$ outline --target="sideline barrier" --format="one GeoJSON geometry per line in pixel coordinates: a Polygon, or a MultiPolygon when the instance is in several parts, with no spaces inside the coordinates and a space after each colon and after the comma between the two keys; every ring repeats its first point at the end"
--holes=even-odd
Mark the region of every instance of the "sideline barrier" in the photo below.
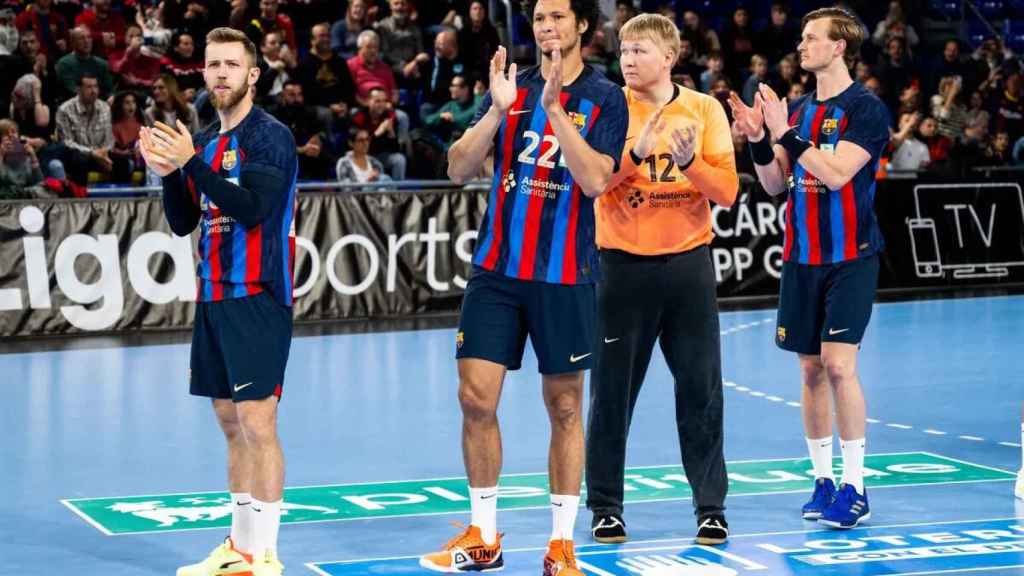
{"type": "MultiPolygon", "coordinates": [[[[0,337],[189,327],[192,318],[195,286],[194,239],[175,237],[166,225],[159,197],[0,202],[0,337]]],[[[442,190],[348,192],[303,192],[298,199],[295,318],[298,322],[343,319],[406,317],[457,311],[468,275],[476,231],[485,211],[487,190],[473,186],[442,190]]],[[[882,259],[880,289],[911,289],[1024,283],[1024,197],[1019,179],[1007,177],[994,182],[964,181],[883,180],[878,183],[875,206],[888,245],[882,259]]],[[[781,264],[785,203],[767,196],[757,185],[745,180],[735,207],[713,210],[715,234],[712,253],[720,297],[762,297],[777,294],[781,264]]],[[[671,206],[678,199],[646,202],[671,206]]]]}

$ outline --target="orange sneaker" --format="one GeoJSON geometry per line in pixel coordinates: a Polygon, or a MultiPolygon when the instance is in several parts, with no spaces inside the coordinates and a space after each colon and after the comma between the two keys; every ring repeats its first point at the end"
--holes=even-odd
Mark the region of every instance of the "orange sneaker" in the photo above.
{"type": "Polygon", "coordinates": [[[569,540],[555,540],[549,542],[548,550],[545,556],[543,565],[544,567],[543,576],[584,576],[583,572],[579,570],[577,566],[574,552],[573,541],[569,540]]]}
{"type": "Polygon", "coordinates": [[[503,569],[503,560],[501,546],[501,533],[497,534],[494,544],[485,544],[479,527],[471,525],[461,533],[446,543],[442,551],[422,556],[419,561],[420,566],[433,571],[447,573],[497,571],[503,569]]]}

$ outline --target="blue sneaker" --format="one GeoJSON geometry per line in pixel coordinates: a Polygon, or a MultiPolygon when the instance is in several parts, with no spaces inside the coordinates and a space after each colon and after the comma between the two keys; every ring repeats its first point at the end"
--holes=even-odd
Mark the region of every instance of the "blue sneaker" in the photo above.
{"type": "Polygon", "coordinates": [[[843,482],[839,488],[832,503],[822,513],[817,522],[830,527],[840,529],[850,529],[855,527],[862,521],[870,519],[870,512],[866,490],[863,495],[858,493],[852,485],[843,482]]]}
{"type": "Polygon", "coordinates": [[[817,520],[822,516],[822,512],[832,503],[836,492],[836,488],[832,479],[828,478],[819,478],[815,480],[815,488],[811,498],[802,508],[802,517],[806,520],[817,520]]]}

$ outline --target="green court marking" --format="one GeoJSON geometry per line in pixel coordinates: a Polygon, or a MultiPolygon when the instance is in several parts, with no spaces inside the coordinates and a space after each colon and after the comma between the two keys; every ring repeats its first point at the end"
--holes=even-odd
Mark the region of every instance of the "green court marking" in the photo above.
{"type": "MultiPolygon", "coordinates": [[[[285,488],[282,523],[300,523],[461,513],[470,511],[466,478],[437,479],[285,488]]],[[[64,505],[105,534],[132,534],[230,527],[230,499],[226,492],[199,492],[199,493],[62,500],[64,505]]],[[[1011,480],[1016,477],[1013,473],[925,452],[867,455],[865,465],[866,484],[872,488],[1011,480]]],[[[811,464],[807,458],[728,462],[729,497],[804,492],[809,489],[811,464]]],[[[692,494],[680,465],[627,468],[625,491],[626,503],[680,500],[689,498],[692,494]]],[[[502,475],[499,485],[499,510],[548,508],[547,474],[502,475]]],[[[835,468],[841,470],[841,458],[835,458],[835,468]]]]}

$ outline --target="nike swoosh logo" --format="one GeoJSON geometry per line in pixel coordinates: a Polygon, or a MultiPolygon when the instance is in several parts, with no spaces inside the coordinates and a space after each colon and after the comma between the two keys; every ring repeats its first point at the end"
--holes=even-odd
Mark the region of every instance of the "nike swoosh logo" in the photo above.
{"type": "Polygon", "coordinates": [[[845,332],[849,330],[849,328],[839,329],[840,330],[831,329],[830,327],[829,331],[829,335],[834,335],[839,334],[845,332]]]}
{"type": "Polygon", "coordinates": [[[493,498],[497,495],[495,494],[491,494],[487,495],[484,495],[479,498],[483,499],[488,499],[493,498]]]}
{"type": "Polygon", "coordinates": [[[559,503],[553,502],[551,504],[554,506],[558,507],[562,507],[563,505],[563,503],[559,503]]]}
{"type": "Polygon", "coordinates": [[[237,560],[239,561],[234,561],[225,563],[220,566],[219,570],[225,570],[232,566],[233,565],[238,564],[242,562],[241,560],[237,560]]]}
{"type": "Polygon", "coordinates": [[[514,116],[527,113],[533,111],[530,109],[522,109],[518,110],[513,110],[509,112],[509,116],[514,116]]]}
{"type": "Polygon", "coordinates": [[[569,360],[571,363],[575,363],[593,354],[591,353],[587,353],[579,356],[573,355],[570,356],[569,360]]]}
{"type": "Polygon", "coordinates": [[[612,343],[617,341],[621,339],[619,338],[614,338],[608,339],[610,338],[604,338],[604,343],[609,344],[607,343],[612,343]]]}
{"type": "Polygon", "coordinates": [[[254,383],[250,381],[250,382],[243,384],[234,386],[234,392],[238,392],[253,384],[254,383]]]}

